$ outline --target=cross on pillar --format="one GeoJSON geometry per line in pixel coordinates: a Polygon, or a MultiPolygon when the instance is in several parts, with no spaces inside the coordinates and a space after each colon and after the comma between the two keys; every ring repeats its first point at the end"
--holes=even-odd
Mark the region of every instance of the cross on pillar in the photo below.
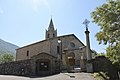
{"type": "Polygon", "coordinates": [[[89,34],[90,32],[88,30],[88,24],[91,22],[86,19],[85,20],[83,23],[85,25],[86,29],[85,33],[86,35],[86,56],[87,54],[86,58],[87,56],[86,68],[87,72],[93,72],[93,67],[92,62],[89,62],[92,60],[92,56],[90,46],[89,34]]]}
{"type": "Polygon", "coordinates": [[[87,32],[88,30],[88,24],[91,22],[86,19],[85,20],[83,23],[85,25],[86,29],[87,32]]]}

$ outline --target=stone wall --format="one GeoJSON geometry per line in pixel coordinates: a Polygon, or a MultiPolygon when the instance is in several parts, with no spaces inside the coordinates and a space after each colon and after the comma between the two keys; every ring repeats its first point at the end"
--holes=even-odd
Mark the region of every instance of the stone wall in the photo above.
{"type": "Polygon", "coordinates": [[[1,64],[0,65],[0,75],[11,75],[26,76],[30,77],[33,76],[44,76],[56,74],[60,72],[59,67],[59,63],[56,59],[56,57],[54,57],[46,53],[41,53],[37,55],[32,57],[31,59],[23,60],[19,61],[9,62],[1,64]],[[39,69],[40,65],[39,67],[40,62],[47,62],[45,61],[49,62],[48,67],[49,70],[45,71],[39,70],[40,68],[39,69]],[[35,63],[38,62],[38,64],[35,63]]]}
{"type": "Polygon", "coordinates": [[[106,73],[107,76],[111,78],[108,80],[117,80],[118,77],[117,70],[110,60],[109,60],[104,56],[100,56],[96,57],[93,61],[93,68],[94,72],[99,72],[97,73],[102,72],[106,73]]]}
{"type": "Polygon", "coordinates": [[[26,60],[22,61],[18,61],[10,62],[2,64],[0,64],[0,74],[3,75],[1,74],[6,75],[15,75],[26,76],[30,76],[32,72],[31,73],[31,69],[30,60],[26,60]]]}

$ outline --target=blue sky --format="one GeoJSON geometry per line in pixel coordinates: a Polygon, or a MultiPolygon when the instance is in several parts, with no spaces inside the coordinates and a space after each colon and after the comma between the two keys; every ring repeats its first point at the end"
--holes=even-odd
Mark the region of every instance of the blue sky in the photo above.
{"type": "MultiPolygon", "coordinates": [[[[89,21],[93,21],[92,20],[90,16],[90,13],[95,10],[96,7],[106,2],[106,0],[0,0],[0,38],[8,42],[14,43],[15,44],[21,47],[35,42],[40,41],[45,39],[45,29],[47,29],[51,18],[52,16],[54,24],[58,31],[58,35],[75,34],[85,45],[85,32],[84,34],[85,28],[83,24],[82,24],[85,19],[88,19],[89,21]]],[[[98,43],[95,37],[95,34],[100,30],[98,26],[91,22],[89,25],[90,34],[90,38],[91,48],[97,51],[98,52],[105,52],[105,47],[107,46],[102,45],[98,45],[98,43]]]]}

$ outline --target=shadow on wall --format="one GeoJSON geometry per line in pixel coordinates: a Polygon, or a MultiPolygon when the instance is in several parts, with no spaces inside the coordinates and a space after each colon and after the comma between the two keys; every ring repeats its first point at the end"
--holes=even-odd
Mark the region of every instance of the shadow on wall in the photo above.
{"type": "Polygon", "coordinates": [[[114,66],[110,60],[109,60],[104,56],[98,56],[94,59],[93,60],[93,68],[94,72],[97,72],[106,80],[119,80],[118,77],[119,79],[118,74],[117,72],[118,72],[116,68],[114,66]],[[106,74],[106,75],[105,77],[104,75],[100,73],[102,72],[106,74]],[[106,78],[106,76],[109,77],[109,79],[106,78]]]}

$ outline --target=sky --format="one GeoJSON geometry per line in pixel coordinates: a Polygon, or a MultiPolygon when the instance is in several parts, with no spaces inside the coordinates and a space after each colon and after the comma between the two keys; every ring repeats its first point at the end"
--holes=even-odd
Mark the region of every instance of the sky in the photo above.
{"type": "Polygon", "coordinates": [[[51,17],[53,20],[54,25],[58,32],[58,36],[63,35],[71,34],[75,34],[84,44],[86,44],[85,37],[85,26],[83,23],[85,19],[88,19],[90,22],[89,26],[90,36],[91,49],[92,49],[98,52],[105,52],[105,50],[106,46],[102,44],[100,45],[99,45],[97,40],[96,39],[95,34],[100,31],[99,26],[94,23],[92,23],[91,12],[95,10],[95,8],[103,4],[104,3],[106,3],[106,0],[0,0],[0,39],[2,39],[6,41],[14,44],[20,47],[30,44],[35,42],[40,41],[45,39],[45,30],[48,28],[51,17]]]}

